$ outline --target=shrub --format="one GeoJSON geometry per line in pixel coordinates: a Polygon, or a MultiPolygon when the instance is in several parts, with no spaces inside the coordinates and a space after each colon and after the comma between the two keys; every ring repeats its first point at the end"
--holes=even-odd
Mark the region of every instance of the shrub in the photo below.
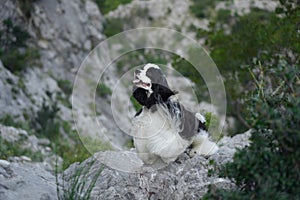
{"type": "Polygon", "coordinates": [[[190,6],[190,10],[192,14],[193,14],[200,19],[209,17],[213,7],[214,7],[215,3],[215,1],[211,0],[192,0],[193,4],[190,6]]]}
{"type": "Polygon", "coordinates": [[[73,87],[72,83],[68,80],[67,80],[59,79],[61,80],[57,80],[57,83],[58,85],[64,93],[68,96],[70,96],[72,93],[73,87]]]}
{"type": "Polygon", "coordinates": [[[215,17],[211,17],[210,27],[210,31],[196,30],[199,37],[206,38],[206,44],[210,49],[210,54],[224,77],[228,104],[227,114],[236,118],[240,129],[250,128],[249,127],[242,115],[246,106],[242,102],[240,97],[252,89],[251,77],[247,69],[252,66],[253,61],[260,60],[263,65],[276,65],[282,56],[289,64],[299,64],[300,44],[299,46],[298,20],[300,13],[299,5],[293,4],[293,1],[280,1],[280,4],[276,12],[271,12],[255,8],[251,8],[251,12],[242,16],[230,15],[230,12],[225,10],[219,10],[215,17]]]}
{"type": "Polygon", "coordinates": [[[33,64],[33,61],[40,58],[39,54],[37,49],[33,48],[28,48],[23,51],[19,49],[14,49],[6,51],[5,55],[4,53],[0,55],[0,59],[1,59],[5,67],[9,70],[14,73],[17,73],[25,69],[28,65],[33,64]]]}
{"type": "Polygon", "coordinates": [[[95,2],[98,6],[100,10],[104,15],[111,11],[116,9],[119,5],[123,4],[127,4],[131,2],[133,0],[95,0],[95,2]]]}
{"type": "MultiPolygon", "coordinates": [[[[90,176],[90,172],[96,162],[95,160],[91,160],[93,161],[88,161],[84,163],[77,167],[75,172],[70,178],[68,181],[70,183],[66,186],[64,180],[63,181],[62,190],[62,192],[59,186],[60,185],[58,181],[58,172],[56,171],[57,196],[59,200],[89,200],[90,198],[91,193],[95,185],[98,178],[101,174],[102,171],[104,167],[103,165],[100,165],[99,169],[98,169],[91,179],[90,176]]],[[[64,173],[62,175],[63,180],[64,178],[65,178],[64,173]]]]}
{"type": "Polygon", "coordinates": [[[51,140],[55,139],[55,138],[59,137],[60,133],[60,125],[57,119],[58,119],[58,113],[59,109],[56,100],[53,104],[47,105],[45,98],[44,100],[41,108],[37,113],[37,114],[35,118],[32,122],[34,128],[40,136],[43,136],[48,138],[51,140]]]}
{"type": "Polygon", "coordinates": [[[106,20],[103,25],[103,31],[104,35],[107,35],[105,36],[110,37],[119,33],[123,31],[123,24],[121,20],[117,18],[112,18],[110,19],[106,19],[106,20]]]}
{"type": "Polygon", "coordinates": [[[112,94],[112,92],[110,88],[104,84],[103,83],[100,83],[100,85],[99,83],[96,91],[97,93],[100,97],[106,97],[112,94]]]}
{"type": "Polygon", "coordinates": [[[122,74],[126,72],[134,67],[142,66],[147,63],[154,63],[160,65],[161,65],[162,71],[168,62],[168,58],[172,56],[168,52],[158,49],[144,48],[146,49],[139,49],[128,53],[124,55],[117,60],[116,59],[116,64],[118,71],[119,74],[122,74]]]}
{"type": "Polygon", "coordinates": [[[38,58],[39,60],[39,54],[38,50],[34,48],[30,48],[26,46],[26,42],[29,38],[29,34],[20,27],[13,24],[12,20],[10,18],[3,20],[3,28],[0,32],[0,58],[7,69],[14,73],[18,73],[23,70],[29,65],[33,65],[38,58]]]}
{"type": "MultiPolygon", "coordinates": [[[[63,169],[65,169],[71,164],[75,162],[80,162],[90,157],[91,155],[86,149],[83,145],[76,131],[71,128],[70,122],[64,121],[59,117],[58,112],[57,102],[55,101],[47,105],[44,99],[41,109],[37,113],[36,117],[28,117],[27,121],[17,121],[15,117],[8,115],[3,116],[0,120],[0,123],[7,126],[11,126],[22,129],[26,130],[30,134],[34,134],[40,137],[45,137],[49,139],[51,143],[50,145],[53,150],[55,154],[61,156],[64,160],[63,165],[63,169]]],[[[2,138],[0,137],[0,154],[1,158],[5,159],[10,156],[18,156],[25,155],[29,157],[34,161],[42,161],[42,155],[38,152],[39,153],[32,152],[28,149],[23,149],[20,142],[13,143],[9,143],[1,140],[2,138]]],[[[89,138],[89,144],[89,148],[96,148],[102,150],[106,150],[111,148],[109,144],[89,138]]]]}
{"type": "Polygon", "coordinates": [[[201,77],[199,73],[195,68],[193,65],[183,58],[177,55],[173,55],[172,58],[172,67],[176,70],[182,75],[188,78],[193,82],[195,83],[195,87],[193,87],[193,88],[198,99],[202,101],[209,101],[210,95],[209,97],[208,89],[204,81],[201,77]]]}
{"type": "Polygon", "coordinates": [[[18,117],[14,117],[8,114],[5,114],[0,120],[0,124],[2,124],[6,126],[11,126],[17,128],[19,128],[25,130],[30,133],[31,133],[31,131],[30,122],[24,121],[17,121],[16,118],[18,117]]]}
{"type": "Polygon", "coordinates": [[[221,169],[221,176],[231,178],[239,188],[233,191],[219,190],[212,190],[206,195],[206,199],[270,199],[275,197],[277,199],[294,199],[298,197],[300,190],[300,182],[299,161],[300,151],[299,147],[300,143],[300,80],[300,72],[297,66],[288,64],[285,60],[281,60],[278,65],[271,67],[262,67],[254,68],[260,73],[256,74],[252,73],[256,87],[247,101],[248,106],[248,122],[252,127],[254,131],[251,137],[252,142],[250,146],[238,151],[234,156],[234,161],[225,165],[221,169]]]}
{"type": "Polygon", "coordinates": [[[31,149],[22,147],[22,142],[20,141],[13,142],[9,142],[5,140],[0,136],[0,159],[2,159],[6,160],[10,157],[15,156],[26,156],[30,158],[31,158],[32,161],[39,162],[43,161],[43,154],[42,156],[41,152],[33,152],[31,149]]]}
{"type": "Polygon", "coordinates": [[[38,0],[18,0],[19,4],[20,2],[20,7],[25,16],[28,18],[31,16],[31,12],[35,9],[34,8],[32,4],[33,3],[37,1],[38,0]]]}

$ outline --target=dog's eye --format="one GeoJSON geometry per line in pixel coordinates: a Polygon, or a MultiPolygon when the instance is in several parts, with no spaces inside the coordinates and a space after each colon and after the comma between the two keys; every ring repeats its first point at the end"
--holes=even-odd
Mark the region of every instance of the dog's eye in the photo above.
{"type": "Polygon", "coordinates": [[[147,83],[146,86],[150,87],[150,83],[147,83]]]}

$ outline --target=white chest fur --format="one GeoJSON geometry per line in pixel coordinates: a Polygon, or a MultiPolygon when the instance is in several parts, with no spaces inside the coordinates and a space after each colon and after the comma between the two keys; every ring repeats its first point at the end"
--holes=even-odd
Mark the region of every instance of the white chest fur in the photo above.
{"type": "Polygon", "coordinates": [[[178,133],[176,126],[167,116],[163,109],[158,106],[157,111],[153,112],[145,108],[141,114],[133,119],[133,125],[131,134],[134,136],[134,143],[138,154],[141,159],[147,164],[151,164],[159,157],[164,161],[168,163],[174,161],[192,142],[182,139],[178,133]]]}

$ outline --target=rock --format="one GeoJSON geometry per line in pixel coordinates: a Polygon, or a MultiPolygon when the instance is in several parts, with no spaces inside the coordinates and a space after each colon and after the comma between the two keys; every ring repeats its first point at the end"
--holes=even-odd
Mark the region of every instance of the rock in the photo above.
{"type": "Polygon", "coordinates": [[[2,117],[6,115],[14,116],[18,116],[22,118],[24,112],[29,112],[29,108],[32,104],[29,99],[25,94],[23,90],[24,88],[20,87],[20,83],[22,82],[19,77],[13,74],[3,66],[2,62],[0,60],[0,111],[1,109],[0,117],[2,117]]]}
{"type": "MultiPolygon", "coordinates": [[[[80,180],[85,180],[84,177],[89,177],[88,183],[86,181],[85,191],[93,178],[97,178],[95,185],[92,190],[90,199],[201,199],[208,189],[209,184],[213,187],[227,189],[233,189],[236,185],[229,180],[224,178],[220,178],[215,175],[208,175],[209,170],[213,169],[214,165],[218,166],[232,160],[233,155],[236,151],[236,148],[242,148],[249,144],[250,131],[237,135],[233,137],[224,137],[219,143],[220,147],[219,151],[208,159],[202,156],[197,156],[190,158],[184,153],[174,162],[163,168],[153,171],[134,173],[130,173],[116,170],[111,167],[103,167],[102,162],[107,159],[95,159],[98,154],[80,164],[78,163],[71,165],[64,173],[64,178],[70,190],[74,185],[74,177],[80,170],[85,169],[85,173],[81,173],[80,180]],[[97,175],[100,171],[98,179],[97,175]]],[[[116,161],[129,166],[125,159],[121,160],[115,155],[116,161]]]]}
{"type": "Polygon", "coordinates": [[[11,200],[21,199],[26,200],[32,200],[34,199],[41,200],[39,199],[57,200],[56,181],[55,176],[46,171],[43,168],[39,168],[27,163],[12,163],[8,166],[4,166],[0,165],[0,199],[11,200]]]}
{"type": "Polygon", "coordinates": [[[239,134],[234,136],[235,137],[229,137],[225,136],[218,142],[219,148],[219,150],[217,154],[211,156],[211,159],[220,164],[223,164],[227,162],[231,162],[232,160],[232,158],[237,149],[241,149],[249,145],[250,145],[250,143],[249,139],[251,135],[251,130],[249,130],[243,134],[239,134]]]}
{"type": "Polygon", "coordinates": [[[27,162],[31,162],[32,161],[31,158],[30,158],[26,156],[21,156],[20,159],[21,157],[22,161],[27,162]]]}
{"type": "MultiPolygon", "coordinates": [[[[37,153],[37,154],[41,153],[43,157],[43,161],[40,163],[33,163],[49,171],[53,171],[55,169],[56,165],[61,166],[62,166],[63,161],[62,160],[59,156],[55,156],[51,148],[47,145],[50,145],[50,141],[48,139],[44,138],[38,138],[34,135],[30,135],[24,130],[12,127],[6,126],[4,126],[0,124],[0,137],[4,140],[10,142],[15,144],[13,145],[19,145],[18,148],[25,149],[29,149],[33,154],[37,153]]],[[[7,158],[12,162],[32,162],[32,160],[29,156],[20,155],[20,157],[14,156],[7,158]]]]}
{"type": "Polygon", "coordinates": [[[6,160],[4,160],[0,159],[0,165],[4,167],[8,167],[6,166],[11,165],[9,164],[11,163],[6,160]]]}
{"type": "Polygon", "coordinates": [[[24,130],[15,128],[14,127],[4,126],[0,124],[0,137],[1,137],[5,140],[9,142],[14,142],[20,140],[22,138],[26,138],[28,137],[28,133],[24,130]]]}

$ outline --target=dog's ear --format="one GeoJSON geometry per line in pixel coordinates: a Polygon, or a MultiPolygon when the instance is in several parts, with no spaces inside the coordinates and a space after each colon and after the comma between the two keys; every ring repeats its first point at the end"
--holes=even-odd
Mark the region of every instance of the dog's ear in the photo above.
{"type": "Polygon", "coordinates": [[[147,101],[147,97],[148,99],[146,92],[146,90],[142,88],[134,87],[133,90],[133,97],[143,106],[145,106],[147,101]]]}
{"type": "Polygon", "coordinates": [[[156,93],[161,96],[161,97],[163,101],[167,101],[167,100],[170,96],[175,95],[175,93],[167,87],[164,86],[159,84],[153,84],[152,86],[154,94],[155,93],[156,93]]]}

